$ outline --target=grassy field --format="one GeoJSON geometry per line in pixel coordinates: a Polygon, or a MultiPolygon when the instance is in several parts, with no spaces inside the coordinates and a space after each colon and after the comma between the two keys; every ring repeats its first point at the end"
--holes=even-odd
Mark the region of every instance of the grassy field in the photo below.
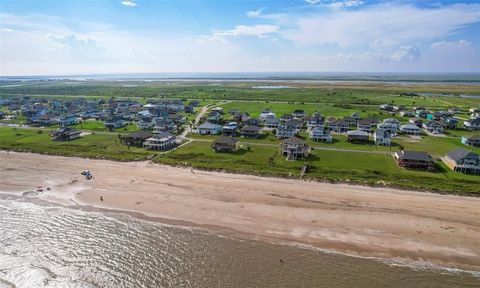
{"type": "Polygon", "coordinates": [[[397,166],[391,156],[387,154],[370,154],[362,153],[313,150],[309,158],[305,161],[286,161],[284,157],[277,153],[277,147],[250,145],[250,152],[245,148],[234,153],[215,153],[210,148],[209,143],[203,142],[193,142],[172,152],[156,157],[153,161],[165,164],[189,166],[204,169],[261,175],[297,177],[303,164],[308,163],[311,167],[304,177],[316,180],[323,180],[337,182],[348,182],[375,185],[383,183],[393,186],[414,189],[449,192],[461,194],[474,194],[480,192],[480,180],[479,176],[466,175],[449,171],[443,164],[438,164],[438,172],[431,172],[407,170],[397,166]]]}
{"type": "Polygon", "coordinates": [[[125,145],[121,145],[116,134],[90,134],[74,140],[66,142],[58,141],[51,141],[48,129],[20,129],[5,127],[0,127],[0,149],[9,150],[31,152],[54,155],[109,159],[120,161],[126,161],[143,160],[151,158],[158,154],[141,148],[136,148],[132,147],[129,149],[125,145]]]}

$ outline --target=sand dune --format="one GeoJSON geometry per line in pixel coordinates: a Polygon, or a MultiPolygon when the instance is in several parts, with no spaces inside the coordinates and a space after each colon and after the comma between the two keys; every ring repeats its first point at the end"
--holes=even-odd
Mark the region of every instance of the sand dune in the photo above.
{"type": "Polygon", "coordinates": [[[338,184],[331,184],[211,172],[193,171],[189,169],[155,165],[147,162],[121,163],[108,161],[58,157],[30,154],[0,152],[0,191],[7,193],[19,193],[33,190],[36,186],[50,187],[51,191],[45,191],[38,196],[43,199],[69,205],[80,204],[119,210],[140,212],[148,216],[189,222],[193,224],[229,230],[267,240],[300,242],[322,248],[364,256],[383,257],[399,257],[431,262],[440,265],[480,271],[480,199],[454,196],[338,184]],[[93,173],[95,179],[87,180],[79,173],[86,169],[93,173]]]}

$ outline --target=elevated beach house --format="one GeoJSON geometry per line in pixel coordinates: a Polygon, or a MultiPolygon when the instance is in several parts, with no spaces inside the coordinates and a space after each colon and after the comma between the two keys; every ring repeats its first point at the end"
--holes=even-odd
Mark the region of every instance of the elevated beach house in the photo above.
{"type": "Polygon", "coordinates": [[[295,160],[308,157],[309,151],[310,153],[310,148],[305,142],[305,141],[295,136],[294,136],[284,140],[279,146],[279,152],[286,157],[287,160],[295,160]]]}
{"type": "Polygon", "coordinates": [[[275,118],[268,118],[265,120],[264,127],[269,128],[273,128],[271,129],[278,128],[280,124],[280,120],[275,118]]]}
{"type": "Polygon", "coordinates": [[[290,123],[284,123],[279,126],[276,131],[276,138],[281,139],[285,139],[294,136],[297,132],[297,128],[293,125],[290,123]]]}
{"type": "Polygon", "coordinates": [[[423,124],[423,128],[430,133],[435,134],[442,134],[443,132],[443,126],[440,122],[434,121],[427,121],[427,122],[423,124]]]}
{"type": "Polygon", "coordinates": [[[237,136],[238,132],[238,124],[235,122],[230,122],[228,123],[222,127],[222,135],[229,136],[237,136]]]}
{"type": "Polygon", "coordinates": [[[149,138],[153,136],[153,133],[143,130],[139,130],[123,136],[120,136],[120,140],[122,144],[130,146],[142,147],[144,142],[149,138]]]}
{"type": "Polygon", "coordinates": [[[400,127],[400,131],[405,134],[410,135],[419,135],[421,134],[421,130],[417,125],[411,124],[405,124],[401,126],[400,127]]]}
{"type": "Polygon", "coordinates": [[[355,130],[351,131],[348,131],[347,134],[347,141],[353,143],[368,143],[369,139],[369,133],[366,132],[361,130],[355,130]]]}
{"type": "Polygon", "coordinates": [[[312,128],[309,133],[309,137],[311,140],[318,141],[332,142],[332,137],[329,130],[326,129],[322,126],[318,126],[313,128],[312,128]]]}
{"type": "Polygon", "coordinates": [[[348,131],[349,129],[349,123],[341,119],[336,119],[331,121],[328,124],[328,129],[333,132],[340,133],[344,133],[348,131]]]}
{"type": "Polygon", "coordinates": [[[112,116],[108,116],[104,121],[104,125],[106,129],[112,130],[116,128],[119,128],[124,126],[124,122],[122,117],[117,115],[110,115],[112,116]]]}
{"type": "Polygon", "coordinates": [[[374,118],[365,118],[357,121],[357,129],[363,131],[367,132],[369,133],[373,131],[375,127],[379,122],[378,119],[374,118]]]}
{"type": "Polygon", "coordinates": [[[469,146],[473,146],[480,147],[480,135],[473,135],[471,136],[462,136],[461,143],[469,146]]]}
{"type": "Polygon", "coordinates": [[[434,160],[430,155],[425,152],[421,151],[409,151],[401,150],[403,151],[398,151],[394,153],[394,158],[397,163],[400,167],[409,168],[421,169],[426,170],[434,169],[434,160]]]}
{"type": "Polygon", "coordinates": [[[58,129],[51,131],[50,135],[52,140],[57,141],[67,141],[75,139],[80,137],[81,131],[70,128],[58,128],[58,129]]]}
{"type": "Polygon", "coordinates": [[[323,126],[324,122],[324,119],[319,112],[315,112],[313,115],[306,117],[306,124],[307,128],[312,128],[316,127],[323,126]]]}
{"type": "Polygon", "coordinates": [[[225,136],[221,136],[215,140],[211,143],[211,148],[216,152],[233,152],[237,151],[239,147],[239,143],[238,139],[231,137],[225,136]]]}
{"type": "Polygon", "coordinates": [[[446,154],[442,159],[447,166],[454,171],[466,173],[480,174],[480,155],[477,153],[460,148],[458,148],[446,154]]]}
{"type": "Polygon", "coordinates": [[[375,145],[390,146],[391,144],[391,135],[388,131],[381,129],[377,129],[374,133],[374,141],[375,145]]]}
{"type": "Polygon", "coordinates": [[[60,115],[59,119],[58,120],[58,124],[61,126],[67,126],[77,124],[77,118],[74,114],[70,113],[66,113],[68,114],[64,114],[60,115]]]}
{"type": "Polygon", "coordinates": [[[261,135],[260,131],[260,127],[256,126],[246,126],[241,129],[241,135],[245,137],[254,138],[259,138],[261,135]]]}
{"type": "Polygon", "coordinates": [[[276,118],[276,114],[274,113],[269,109],[263,109],[260,114],[260,120],[264,122],[268,119],[272,119],[276,118]]]}
{"type": "Polygon", "coordinates": [[[168,132],[163,132],[165,133],[158,134],[146,139],[143,144],[143,147],[147,149],[154,150],[167,150],[173,148],[176,144],[176,137],[168,132]]]}
{"type": "Polygon", "coordinates": [[[199,134],[204,135],[214,135],[219,134],[222,130],[223,127],[220,125],[214,123],[206,122],[198,126],[197,130],[199,134]]]}
{"type": "Polygon", "coordinates": [[[300,109],[297,109],[293,111],[292,114],[293,117],[299,119],[297,118],[301,118],[305,117],[306,114],[304,110],[300,109]]]}
{"type": "Polygon", "coordinates": [[[471,131],[475,131],[480,130],[480,118],[474,118],[476,119],[471,119],[464,121],[464,129],[471,131]]]}
{"type": "Polygon", "coordinates": [[[378,124],[377,127],[378,129],[382,129],[388,131],[390,134],[395,135],[400,125],[400,121],[394,118],[386,118],[388,119],[384,119],[383,122],[378,124]]]}
{"type": "Polygon", "coordinates": [[[147,116],[141,116],[137,124],[138,128],[144,130],[152,128],[155,124],[152,118],[153,117],[147,116]]]}

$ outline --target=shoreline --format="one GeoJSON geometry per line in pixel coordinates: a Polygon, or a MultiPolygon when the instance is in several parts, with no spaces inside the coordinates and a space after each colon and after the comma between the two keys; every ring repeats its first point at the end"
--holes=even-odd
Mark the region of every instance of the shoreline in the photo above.
{"type": "Polygon", "coordinates": [[[285,242],[311,246],[323,250],[372,258],[401,258],[432,263],[441,267],[454,268],[470,271],[480,271],[480,199],[476,198],[399,190],[388,188],[375,188],[342,184],[333,184],[237,174],[201,171],[142,162],[118,162],[32,154],[0,152],[2,161],[0,187],[2,192],[19,194],[39,186],[52,188],[40,195],[39,199],[68,206],[76,204],[90,206],[96,209],[109,209],[121,213],[140,213],[149,218],[164,219],[168,222],[188,223],[211,230],[228,230],[263,241],[285,242]],[[91,170],[95,178],[87,182],[79,173],[83,170],[91,170]],[[100,194],[106,198],[104,202],[99,201],[100,194]]]}

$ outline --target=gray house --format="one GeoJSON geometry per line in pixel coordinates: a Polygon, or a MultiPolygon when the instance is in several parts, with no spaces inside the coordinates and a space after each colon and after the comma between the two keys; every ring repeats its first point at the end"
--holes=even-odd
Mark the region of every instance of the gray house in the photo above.
{"type": "Polygon", "coordinates": [[[284,140],[279,146],[279,150],[282,155],[286,156],[286,160],[295,160],[307,157],[310,151],[310,147],[305,143],[305,141],[297,137],[294,136],[284,140]]]}
{"type": "Polygon", "coordinates": [[[477,153],[460,148],[454,150],[447,153],[443,159],[442,159],[449,168],[455,171],[466,173],[480,174],[480,155],[477,153]]]}

